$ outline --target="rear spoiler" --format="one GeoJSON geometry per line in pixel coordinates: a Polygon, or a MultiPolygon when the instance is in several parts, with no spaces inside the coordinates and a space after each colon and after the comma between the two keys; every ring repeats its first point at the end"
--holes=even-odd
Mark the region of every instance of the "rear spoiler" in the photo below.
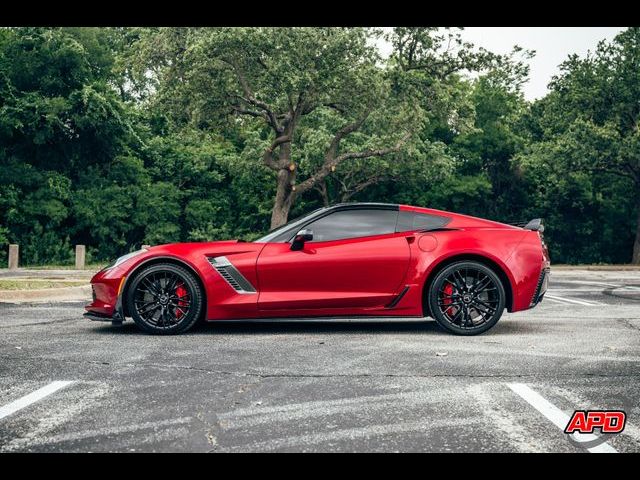
{"type": "Polygon", "coordinates": [[[544,232],[544,226],[541,218],[536,218],[527,223],[524,227],[524,228],[528,230],[537,231],[541,233],[544,232]]]}
{"type": "Polygon", "coordinates": [[[537,218],[527,222],[522,222],[510,223],[512,225],[529,230],[533,231],[537,231],[541,233],[544,232],[544,226],[541,218],[537,218]]]}

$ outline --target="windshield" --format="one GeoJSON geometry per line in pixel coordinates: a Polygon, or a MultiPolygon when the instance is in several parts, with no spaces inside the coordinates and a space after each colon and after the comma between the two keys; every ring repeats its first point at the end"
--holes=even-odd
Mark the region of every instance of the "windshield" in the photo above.
{"type": "Polygon", "coordinates": [[[307,214],[298,217],[290,221],[283,225],[272,230],[266,235],[254,241],[254,243],[263,243],[275,241],[288,241],[288,238],[284,239],[276,239],[281,235],[290,230],[295,230],[295,227],[300,226],[306,222],[309,217],[320,211],[325,208],[319,208],[307,214]]]}

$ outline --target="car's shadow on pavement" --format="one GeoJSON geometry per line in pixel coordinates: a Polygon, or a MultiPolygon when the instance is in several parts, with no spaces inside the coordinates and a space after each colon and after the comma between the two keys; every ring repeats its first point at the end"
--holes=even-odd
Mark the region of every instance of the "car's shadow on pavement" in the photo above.
{"type": "MultiPolygon", "coordinates": [[[[227,335],[300,334],[304,335],[321,334],[399,334],[453,336],[446,332],[432,319],[421,321],[398,321],[378,322],[356,321],[272,321],[240,321],[201,322],[183,335],[187,336],[200,335],[227,335]]],[[[480,336],[511,335],[533,333],[539,330],[529,322],[499,322],[495,327],[480,336]]],[[[96,326],[93,332],[101,334],[148,335],[138,328],[133,322],[128,320],[121,326],[96,326]]]]}
{"type": "MultiPolygon", "coordinates": [[[[240,334],[244,335],[251,334],[277,334],[353,333],[365,334],[386,333],[403,334],[401,333],[420,334],[428,333],[448,335],[433,321],[395,321],[391,322],[343,321],[285,321],[239,321],[200,322],[187,332],[181,335],[203,335],[240,334]]],[[[148,335],[142,331],[131,321],[127,320],[122,326],[103,324],[94,325],[93,331],[98,334],[148,335]]]]}
{"type": "Polygon", "coordinates": [[[192,334],[268,334],[316,334],[339,333],[366,334],[388,333],[399,334],[422,334],[426,333],[439,334],[447,334],[433,321],[395,321],[391,322],[343,321],[322,321],[302,321],[298,322],[292,321],[281,322],[275,321],[247,322],[232,322],[201,324],[193,330],[192,334]]]}

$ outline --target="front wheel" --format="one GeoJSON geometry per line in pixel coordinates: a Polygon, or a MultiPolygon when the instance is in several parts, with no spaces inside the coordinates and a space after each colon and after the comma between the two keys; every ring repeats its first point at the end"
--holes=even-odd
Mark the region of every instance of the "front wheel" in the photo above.
{"type": "Polygon", "coordinates": [[[196,323],[202,312],[204,301],[204,294],[195,276],[185,268],[174,264],[165,263],[154,265],[144,268],[134,276],[128,289],[126,298],[128,310],[134,321],[141,329],[149,333],[160,334],[173,334],[185,332],[196,323]]]}
{"type": "Polygon", "coordinates": [[[504,288],[499,278],[493,270],[479,262],[473,261],[461,261],[452,264],[443,269],[435,278],[428,293],[429,308],[434,318],[442,328],[450,332],[462,335],[475,335],[487,331],[497,323],[501,316],[506,304],[504,288]]]}

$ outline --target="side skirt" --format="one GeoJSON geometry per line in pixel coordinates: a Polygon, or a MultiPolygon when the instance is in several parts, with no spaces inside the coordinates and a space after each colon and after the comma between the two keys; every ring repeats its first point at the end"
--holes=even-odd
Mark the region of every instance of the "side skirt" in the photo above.
{"type": "Polygon", "coordinates": [[[428,319],[428,317],[414,316],[401,317],[395,316],[360,316],[356,317],[326,316],[324,317],[283,317],[261,318],[233,319],[208,319],[207,322],[212,323],[299,323],[303,322],[310,323],[391,323],[419,322],[428,319]]]}

